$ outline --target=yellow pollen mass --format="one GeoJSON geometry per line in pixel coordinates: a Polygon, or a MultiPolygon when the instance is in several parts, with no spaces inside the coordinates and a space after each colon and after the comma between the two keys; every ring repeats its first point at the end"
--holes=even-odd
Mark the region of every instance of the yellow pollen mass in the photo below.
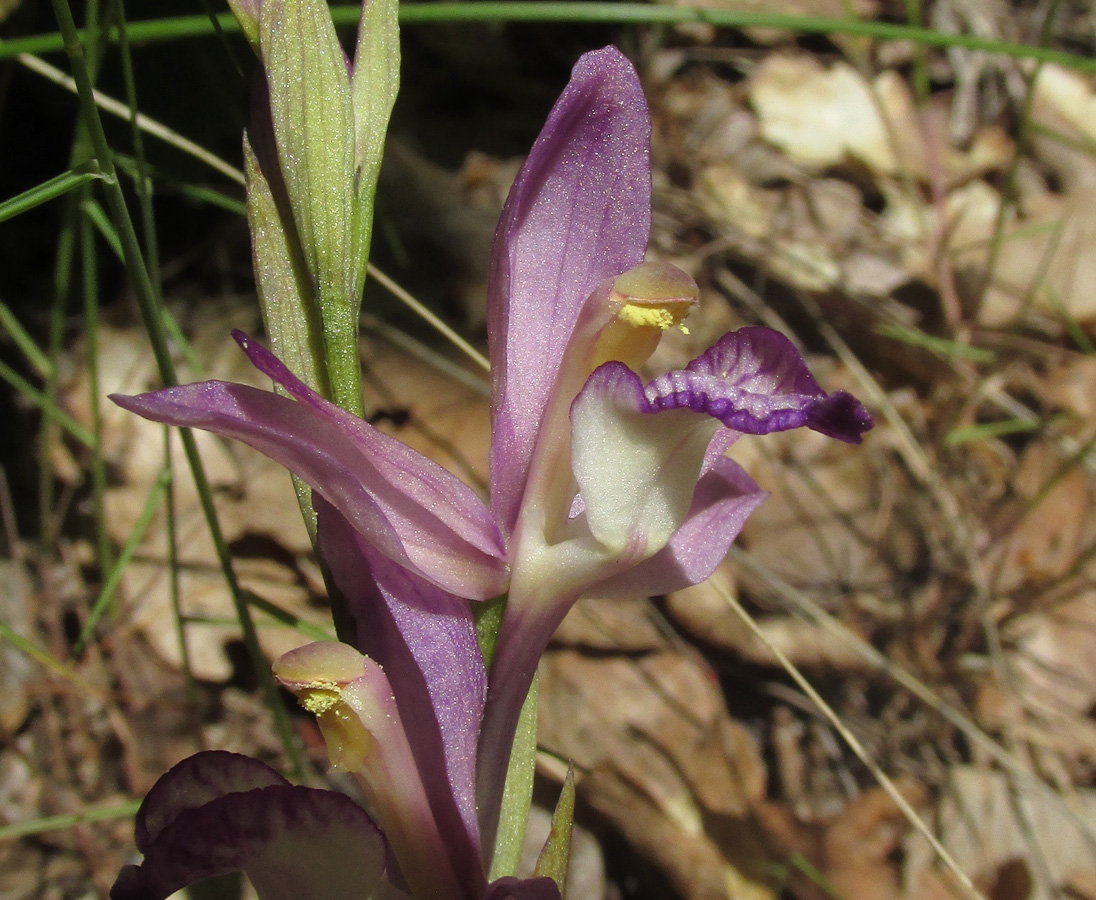
{"type": "Polygon", "coordinates": [[[591,370],[606,361],[617,360],[636,370],[647,360],[667,330],[676,326],[685,331],[682,322],[697,302],[698,290],[692,278],[676,267],[665,263],[644,263],[618,276],[614,281],[608,297],[610,320],[601,328],[592,357],[591,370]]]}
{"type": "Polygon", "coordinates": [[[673,326],[675,317],[671,311],[665,307],[627,303],[619,311],[618,318],[627,324],[637,327],[656,327],[664,331],[673,326]]]}
{"type": "Polygon", "coordinates": [[[302,707],[315,715],[319,716],[335,706],[341,699],[340,692],[337,688],[325,685],[309,685],[298,689],[297,697],[302,707]]]}

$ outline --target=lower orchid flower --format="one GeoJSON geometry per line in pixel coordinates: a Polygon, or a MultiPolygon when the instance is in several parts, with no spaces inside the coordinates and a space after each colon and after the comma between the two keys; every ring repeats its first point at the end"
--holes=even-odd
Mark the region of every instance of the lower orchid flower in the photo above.
{"type": "MultiPolygon", "coordinates": [[[[283,389],[284,396],[218,380],[114,400],[151,420],[204,429],[242,440],[283,464],[312,488],[318,518],[317,545],[350,609],[357,648],[315,644],[278,661],[275,673],[319,719],[335,765],[357,775],[387,841],[388,883],[417,897],[552,896],[554,882],[540,880],[486,883],[518,715],[552,631],[579,597],[663,594],[707,579],[765,493],[725,453],[738,436],[804,427],[856,444],[872,419],[855,397],[821,390],[790,341],[767,328],[746,328],[726,335],[685,367],[645,381],[638,373],[666,330],[679,325],[698,299],[694,281],[670,265],[644,263],[650,220],[649,114],[635,71],[614,47],[584,55],[514,183],[495,236],[489,288],[488,332],[492,372],[491,506],[445,469],[316,394],[267,351],[239,333],[236,338],[252,362],[283,389]],[[508,598],[488,677],[475,635],[470,604],[506,594],[508,598]]],[[[168,809],[199,818],[209,805],[257,804],[266,787],[253,785],[192,808],[179,801],[168,809]]],[[[270,856],[244,833],[225,858],[250,874],[270,856]]],[[[160,845],[170,825],[143,843],[147,860],[178,859],[160,845]]],[[[309,795],[308,803],[338,816],[337,804],[309,795]]]]}

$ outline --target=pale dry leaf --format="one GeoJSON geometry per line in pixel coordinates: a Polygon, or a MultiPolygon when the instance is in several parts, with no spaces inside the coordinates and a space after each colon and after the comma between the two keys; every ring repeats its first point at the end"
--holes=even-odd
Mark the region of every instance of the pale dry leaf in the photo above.
{"type": "Polygon", "coordinates": [[[1035,189],[1021,200],[1021,216],[1014,207],[1007,209],[998,233],[999,213],[1002,200],[999,192],[983,180],[974,180],[948,193],[941,209],[896,191],[887,191],[887,207],[883,215],[884,230],[893,245],[903,247],[903,265],[910,275],[933,285],[938,280],[931,235],[946,233],[951,264],[957,271],[970,273],[972,281],[980,283],[990,259],[994,259],[993,277],[978,306],[978,321],[987,327],[1006,327],[1027,310],[1059,321],[1065,314],[1083,325],[1096,318],[1096,296],[1086,288],[1096,277],[1096,214],[1091,193],[1057,194],[1035,189]],[[1001,250],[993,255],[995,243],[1001,250]]]}
{"type": "Polygon", "coordinates": [[[828,233],[827,224],[810,210],[797,191],[761,188],[752,184],[734,163],[718,163],[707,167],[699,173],[696,190],[698,202],[713,224],[742,243],[751,255],[763,256],[768,273],[803,290],[821,291],[833,288],[841,282],[842,271],[833,249],[833,244],[839,244],[847,230],[843,222],[839,233],[828,233]]]}
{"type": "MultiPolygon", "coordinates": [[[[873,97],[872,88],[850,65],[840,63],[826,69],[811,56],[774,55],[767,58],[754,73],[749,86],[749,98],[759,118],[761,135],[802,165],[817,169],[836,166],[851,158],[859,160],[876,172],[890,174],[899,170],[901,164],[881,113],[882,97],[873,97]]],[[[887,98],[895,102],[902,96],[899,88],[889,88],[887,98]]],[[[910,121],[894,121],[893,128],[910,127],[910,121]]]]}
{"type": "Polygon", "coordinates": [[[1040,381],[1040,390],[1049,402],[1076,418],[1079,423],[1088,426],[1088,430],[1083,430],[1079,436],[1083,441],[1091,437],[1091,429],[1096,426],[1096,356],[1078,354],[1069,358],[1059,365],[1052,366],[1040,381]]]}
{"type": "MultiPolygon", "coordinates": [[[[691,166],[736,160],[757,138],[757,119],[751,112],[742,106],[738,92],[723,80],[708,72],[700,71],[687,71],[678,74],[666,83],[664,92],[658,97],[654,126],[657,130],[654,150],[684,156],[691,166]]],[[[677,57],[676,62],[679,66],[684,58],[677,57]]],[[[653,176],[658,177],[663,173],[653,172],[653,176]]]]}
{"type": "Polygon", "coordinates": [[[584,598],[577,602],[557,629],[552,639],[554,645],[560,646],[583,647],[600,651],[639,652],[666,648],[667,640],[649,616],[650,601],[646,599],[618,599],[584,598]]]}
{"type": "MultiPolygon", "coordinates": [[[[1016,860],[1024,861],[1030,871],[1040,871],[1044,865],[1054,887],[1060,889],[1071,879],[1093,868],[1092,846],[1082,832],[1050,799],[1029,791],[1013,793],[1006,775],[996,771],[957,765],[949,772],[949,786],[938,808],[939,838],[962,870],[984,883],[995,878],[1002,866],[1016,860]],[[1032,839],[1038,843],[1037,849],[1032,847],[1032,839]],[[1042,859],[1032,859],[1036,851],[1042,859]]],[[[921,835],[911,834],[906,841],[907,852],[905,878],[912,896],[919,896],[922,885],[932,880],[933,854],[921,835]]],[[[1090,831],[1096,827],[1096,791],[1081,789],[1063,799],[1090,831]]],[[[1030,900],[1050,900],[1050,895],[1034,880],[1030,900]]]]}
{"type": "Polygon", "coordinates": [[[1051,134],[1036,135],[1034,148],[1037,155],[1056,169],[1067,193],[1076,190],[1090,195],[1096,188],[1096,110],[1096,97],[1091,78],[1051,63],[1040,67],[1031,98],[1031,119],[1049,130],[1051,134]],[[1067,137],[1065,141],[1055,137],[1056,132],[1067,137]]]}
{"type": "Polygon", "coordinates": [[[1074,567],[1083,548],[1096,537],[1096,525],[1091,516],[1096,501],[1088,474],[1078,466],[1062,473],[1063,461],[1059,452],[1047,442],[1039,441],[1030,445],[1020,457],[1019,469],[1012,483],[1019,502],[1023,504],[1022,514],[1005,539],[996,543],[1001,559],[995,582],[996,589],[1004,594],[1012,592],[1024,584],[1046,584],[1062,578],[1074,567]]]}
{"type": "Polygon", "coordinates": [[[760,240],[771,234],[773,217],[781,199],[778,191],[755,188],[733,163],[712,164],[700,172],[697,183],[698,199],[707,214],[716,222],[725,223],[747,237],[760,240]]]}
{"type": "Polygon", "coordinates": [[[825,629],[806,621],[786,616],[762,616],[757,619],[757,625],[764,636],[764,640],[756,636],[753,631],[729,605],[726,598],[737,594],[733,565],[724,561],[707,581],[673,593],[667,599],[667,615],[684,631],[698,641],[732,651],[743,659],[755,664],[779,666],[774,647],[800,668],[857,671],[865,668],[865,661],[848,642],[834,640],[825,629]]]}
{"type": "Polygon", "coordinates": [[[772,895],[751,867],[759,864],[756,842],[730,839],[729,835],[748,835],[752,807],[765,795],[765,768],[751,736],[728,717],[719,691],[710,674],[693,659],[670,652],[657,652],[638,657],[588,657],[571,650],[551,651],[542,662],[538,740],[549,751],[572,761],[585,776],[579,786],[586,801],[603,813],[644,853],[651,853],[670,880],[682,886],[687,896],[732,897],[751,893],[758,898],[772,895]]]}
{"type": "Polygon", "coordinates": [[[1070,873],[1066,880],[1066,888],[1067,894],[1080,900],[1096,900],[1096,866],[1088,866],[1070,873]]]}
{"type": "MultiPolygon", "coordinates": [[[[1032,147],[1042,170],[1030,160],[1022,161],[1017,171],[1018,203],[1001,212],[1002,198],[997,189],[977,175],[1002,168],[1012,151],[1007,137],[994,128],[978,134],[964,155],[938,149],[950,187],[941,205],[884,183],[879,185],[888,199],[882,221],[892,243],[904,249],[906,270],[929,284],[937,283],[936,236],[945,234],[951,265],[979,285],[991,258],[994,264],[992,280],[981,297],[977,315],[981,324],[995,328],[1005,327],[1026,311],[1057,321],[1067,315],[1083,325],[1096,319],[1096,295],[1088,288],[1096,279],[1096,149],[1093,145],[1095,94],[1084,77],[1054,66],[1042,67],[1032,101],[1032,119],[1047,131],[1037,134],[1032,147]],[[1044,171],[1049,167],[1060,188],[1048,187],[1044,171]]],[[[930,132],[939,132],[936,109],[927,118],[930,132]]]]}
{"type": "Polygon", "coordinates": [[[771,55],[758,67],[749,85],[749,97],[759,119],[761,135],[799,164],[817,171],[856,160],[878,178],[905,176],[954,186],[978,175],[1007,166],[1011,157],[1012,143],[1005,132],[994,125],[979,132],[965,151],[947,144],[947,108],[931,106],[919,115],[909,84],[893,70],[885,70],[870,82],[848,64],[839,62],[827,69],[810,56],[771,55]]]}

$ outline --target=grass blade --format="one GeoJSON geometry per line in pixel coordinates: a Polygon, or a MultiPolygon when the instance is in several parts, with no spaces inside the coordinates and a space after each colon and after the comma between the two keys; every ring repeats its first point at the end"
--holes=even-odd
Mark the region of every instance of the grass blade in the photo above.
{"type": "MultiPolygon", "coordinates": [[[[703,24],[721,28],[779,28],[807,34],[856,36],[888,41],[908,41],[920,46],[944,48],[955,47],[1008,57],[1057,64],[1087,73],[1096,73],[1096,59],[1048,48],[967,34],[950,34],[923,27],[850,18],[806,16],[783,13],[670,6],[640,3],[586,2],[526,2],[511,0],[507,2],[448,2],[408,3],[400,6],[401,25],[449,22],[540,22],[657,25],[703,24]]],[[[226,33],[239,33],[239,25],[229,13],[216,16],[216,25],[205,15],[161,18],[130,23],[128,30],[131,42],[144,44],[212,35],[218,27],[226,33]]],[[[0,41],[0,60],[24,53],[37,54],[60,51],[66,42],[57,33],[0,41]]],[[[336,26],[356,26],[361,10],[354,5],[331,7],[336,26]]],[[[118,29],[108,29],[102,36],[108,42],[118,42],[118,29]]]]}
{"type": "Polygon", "coordinates": [[[0,840],[9,840],[73,827],[77,825],[128,818],[134,816],[140,807],[141,801],[134,800],[117,806],[87,809],[79,813],[50,816],[4,826],[0,826],[0,840]]]}
{"type": "Polygon", "coordinates": [[[112,605],[115,594],[127,566],[132,559],[172,479],[169,470],[164,470],[155,481],[148,495],[141,513],[120,554],[110,570],[72,651],[74,657],[79,657],[102,617],[112,605]]]}
{"type": "Polygon", "coordinates": [[[46,353],[41,350],[7,305],[0,301],[0,326],[24,356],[40,378],[48,379],[53,371],[53,367],[46,353]]]}
{"type": "Polygon", "coordinates": [[[0,222],[15,217],[102,177],[93,164],[88,164],[62,173],[18,195],[0,203],[0,222]]]}

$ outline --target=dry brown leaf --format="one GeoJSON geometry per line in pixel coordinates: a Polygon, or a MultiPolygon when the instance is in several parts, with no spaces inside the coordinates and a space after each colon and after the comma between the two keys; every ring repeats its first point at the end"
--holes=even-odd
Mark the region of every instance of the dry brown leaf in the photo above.
{"type": "Polygon", "coordinates": [[[762,641],[729,605],[725,596],[737,596],[732,564],[724,562],[707,581],[671,594],[667,600],[667,613],[674,622],[694,639],[735,652],[740,657],[754,663],[775,666],[780,664],[772,646],[780,651],[798,667],[849,670],[861,670],[866,666],[863,657],[855,652],[847,642],[836,641],[823,629],[809,622],[789,617],[769,616],[758,618],[757,624],[764,636],[762,641]]]}
{"type": "MultiPolygon", "coordinates": [[[[1093,848],[1080,829],[1051,800],[1030,791],[1013,792],[1004,773],[959,765],[950,771],[950,785],[938,809],[939,837],[960,868],[985,885],[1000,881],[1003,867],[1021,860],[1031,874],[1045,870],[1051,880],[1051,889],[1059,889],[1092,868],[1093,848]]],[[[912,834],[906,841],[907,857],[905,876],[912,896],[922,896],[922,887],[932,883],[933,853],[921,836],[912,834]]],[[[1080,790],[1063,799],[1091,833],[1096,829],[1096,791],[1080,790]]],[[[1030,900],[1050,900],[1050,895],[1034,877],[1030,900]]],[[[1004,900],[1020,900],[1008,895],[1002,884],[1004,900]]]]}
{"type": "MultiPolygon", "coordinates": [[[[1096,703],[1096,591],[1089,586],[1080,587],[1009,623],[1002,631],[1010,649],[1007,655],[1010,677],[1007,692],[986,711],[996,710],[995,722],[1011,725],[1029,738],[1033,746],[1046,748],[1074,759],[1096,762],[1096,725],[1089,716],[1096,703]],[[1017,711],[1017,705],[1025,710],[1023,716],[1017,711]]],[[[1001,690],[995,684],[990,690],[1001,690]]]]}
{"type": "MultiPolygon", "coordinates": [[[[796,817],[788,808],[770,803],[759,807],[761,826],[779,853],[786,858],[802,857],[833,887],[832,894],[805,871],[793,871],[788,888],[800,900],[822,900],[836,896],[853,900],[898,900],[902,895],[897,872],[891,859],[909,828],[909,824],[890,796],[880,788],[872,788],[854,797],[836,814],[805,820],[796,817]]],[[[916,807],[925,804],[926,792],[918,782],[903,777],[895,783],[903,797],[916,807]]]]}
{"type": "Polygon", "coordinates": [[[1073,568],[1083,547],[1096,538],[1096,525],[1090,515],[1096,503],[1088,474],[1079,466],[1062,473],[1063,461],[1060,453],[1046,442],[1039,441],[1029,446],[1021,456],[1019,470],[1013,481],[1013,487],[1024,509],[1021,517],[1000,547],[1004,555],[994,586],[1002,593],[1011,593],[1024,584],[1042,585],[1061,579],[1073,568]]]}
{"type": "MultiPolygon", "coordinates": [[[[891,468],[885,476],[875,467],[870,453],[855,452],[811,432],[736,446],[731,452],[771,495],[749,518],[743,530],[743,540],[756,561],[791,584],[831,594],[836,586],[852,594],[871,592],[874,585],[887,582],[895,565],[912,566],[918,542],[905,525],[890,514],[893,498],[902,490],[899,473],[891,468]]],[[[831,377],[823,383],[836,384],[831,377]]]]}
{"type": "Polygon", "coordinates": [[[640,652],[666,648],[667,639],[652,620],[650,601],[643,599],[618,600],[614,599],[584,598],[579,601],[566,616],[553,637],[553,644],[559,646],[582,647],[601,651],[640,652]]]}
{"type": "MultiPolygon", "coordinates": [[[[1082,76],[1051,65],[1041,69],[1032,103],[1032,119],[1053,134],[1065,135],[1066,140],[1044,135],[1033,142],[1037,158],[1052,169],[1061,190],[1050,190],[1043,172],[1024,159],[1017,172],[1018,203],[1001,217],[1001,194],[986,181],[974,180],[950,190],[941,207],[890,189],[884,221],[892,240],[906,248],[906,268],[929,283],[937,282],[934,235],[946,234],[951,265],[970,274],[977,285],[992,257],[994,261],[993,278],[978,306],[979,321],[987,327],[1004,327],[1029,309],[1057,321],[1066,315],[1084,324],[1096,320],[1096,299],[1089,287],[1096,279],[1096,160],[1083,144],[1092,141],[1096,95],[1082,76]]],[[[972,146],[967,177],[998,166],[1002,151],[1010,152],[997,135],[987,132],[980,150],[972,146]]]]}
{"type": "Polygon", "coordinates": [[[490,415],[488,398],[452,377],[380,339],[366,336],[363,341],[363,349],[366,417],[381,429],[444,466],[464,480],[486,494],[490,440],[490,415]]]}
{"type": "MultiPolygon", "coordinates": [[[[839,63],[827,70],[812,57],[774,55],[764,61],[751,78],[749,97],[758,116],[762,137],[784,150],[795,162],[818,169],[839,165],[851,156],[876,171],[889,174],[900,170],[900,164],[880,108],[882,98],[873,97],[872,88],[850,65],[839,63]]],[[[911,122],[892,122],[892,127],[911,126],[911,122]]]]}
{"type": "Polygon", "coordinates": [[[585,775],[580,784],[581,795],[644,853],[650,853],[671,881],[689,897],[773,896],[755,868],[762,863],[756,838],[749,840],[751,810],[765,792],[765,771],[752,737],[728,717],[720,693],[710,674],[690,658],[668,652],[656,652],[634,659],[619,657],[587,657],[570,650],[549,652],[541,666],[539,741],[549,751],[572,761],[585,775]]]}

